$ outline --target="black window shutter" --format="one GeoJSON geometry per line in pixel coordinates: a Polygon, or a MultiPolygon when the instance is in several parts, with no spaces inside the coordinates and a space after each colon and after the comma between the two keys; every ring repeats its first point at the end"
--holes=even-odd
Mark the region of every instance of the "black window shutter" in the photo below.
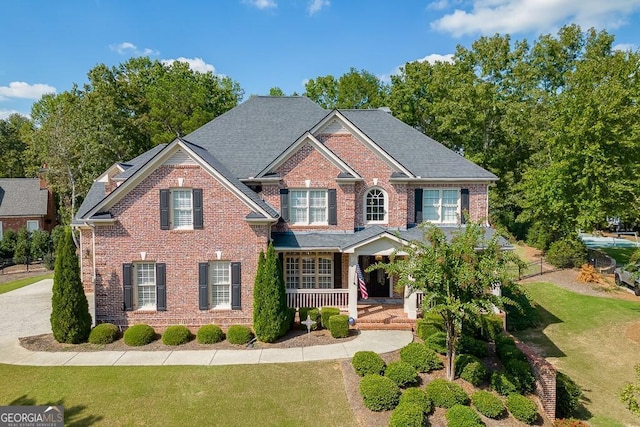
{"type": "Polygon", "coordinates": [[[123,275],[122,279],[123,285],[123,309],[126,311],[132,311],[133,309],[133,264],[123,264],[123,275]]]}
{"type": "Polygon", "coordinates": [[[194,229],[203,229],[203,189],[192,189],[193,199],[193,223],[194,229]]]}
{"type": "Polygon", "coordinates": [[[166,264],[162,263],[158,263],[156,266],[156,288],[157,296],[156,305],[157,311],[166,311],[166,264]]]}
{"type": "Polygon", "coordinates": [[[199,263],[199,310],[207,310],[209,307],[209,298],[208,281],[208,277],[209,263],[199,263]]]}
{"type": "Polygon", "coordinates": [[[469,189],[461,189],[461,223],[464,224],[466,223],[468,214],[469,214],[469,189]]]}
{"type": "Polygon", "coordinates": [[[170,214],[169,216],[170,195],[170,191],[167,189],[160,189],[160,228],[163,230],[168,230],[170,227],[169,222],[170,214]]]}
{"type": "Polygon", "coordinates": [[[337,289],[342,288],[342,253],[334,253],[333,265],[334,283],[334,288],[337,289]]]}
{"type": "Polygon", "coordinates": [[[231,306],[232,310],[241,310],[241,262],[231,262],[231,306]]]}
{"type": "Polygon", "coordinates": [[[285,221],[289,221],[289,190],[287,189],[280,189],[280,214],[281,218],[285,221]]]}
{"type": "Polygon", "coordinates": [[[337,198],[336,189],[328,189],[328,225],[337,225],[337,198]]]}
{"type": "Polygon", "coordinates": [[[422,210],[423,204],[423,189],[415,189],[415,221],[417,225],[423,221],[423,214],[422,210]]]}

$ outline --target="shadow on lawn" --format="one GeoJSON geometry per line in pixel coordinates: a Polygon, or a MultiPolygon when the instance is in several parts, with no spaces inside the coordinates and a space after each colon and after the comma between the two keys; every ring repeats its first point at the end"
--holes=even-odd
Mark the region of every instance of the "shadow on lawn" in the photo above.
{"type": "Polygon", "coordinates": [[[103,419],[103,416],[83,415],[82,412],[86,410],[86,406],[79,405],[68,407],[64,404],[64,399],[59,399],[56,401],[38,402],[34,399],[27,396],[28,395],[22,395],[8,404],[11,406],[63,406],[64,410],[64,426],[72,426],[79,427],[92,425],[103,419]]]}
{"type": "Polygon", "coordinates": [[[566,357],[566,354],[544,333],[544,329],[548,326],[554,324],[562,323],[563,321],[548,311],[543,307],[539,305],[536,305],[536,309],[540,317],[540,323],[538,327],[517,331],[512,331],[513,334],[530,347],[534,347],[537,353],[542,355],[544,357],[566,357]]]}

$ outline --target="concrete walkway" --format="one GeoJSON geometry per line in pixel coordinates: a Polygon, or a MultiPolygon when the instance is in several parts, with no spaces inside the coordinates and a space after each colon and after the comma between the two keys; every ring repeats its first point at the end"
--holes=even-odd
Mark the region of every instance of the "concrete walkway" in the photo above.
{"type": "Polygon", "coordinates": [[[0,295],[0,363],[20,365],[47,366],[138,366],[165,365],[216,365],[301,362],[350,358],[358,351],[374,351],[378,353],[384,353],[400,349],[413,340],[411,331],[362,331],[358,337],[348,342],[328,345],[280,349],[212,350],[138,351],[57,352],[34,352],[26,349],[19,345],[18,337],[50,333],[51,293],[53,280],[47,279],[17,290],[0,295]]]}

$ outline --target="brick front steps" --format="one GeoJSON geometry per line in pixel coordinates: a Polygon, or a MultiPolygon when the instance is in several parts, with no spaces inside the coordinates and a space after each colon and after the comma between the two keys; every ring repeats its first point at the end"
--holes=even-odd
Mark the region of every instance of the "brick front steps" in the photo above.
{"type": "Polygon", "coordinates": [[[366,304],[360,303],[358,306],[358,318],[355,327],[360,330],[413,330],[415,327],[415,321],[408,318],[404,312],[402,306],[385,304],[366,304]]]}

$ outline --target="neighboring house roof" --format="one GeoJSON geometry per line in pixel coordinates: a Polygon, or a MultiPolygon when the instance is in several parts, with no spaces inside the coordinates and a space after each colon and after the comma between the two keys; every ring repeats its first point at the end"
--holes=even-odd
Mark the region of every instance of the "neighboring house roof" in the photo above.
{"type": "Polygon", "coordinates": [[[48,201],[48,189],[40,189],[40,180],[37,178],[0,178],[0,217],[33,216],[42,216],[47,215],[48,201]]]}

